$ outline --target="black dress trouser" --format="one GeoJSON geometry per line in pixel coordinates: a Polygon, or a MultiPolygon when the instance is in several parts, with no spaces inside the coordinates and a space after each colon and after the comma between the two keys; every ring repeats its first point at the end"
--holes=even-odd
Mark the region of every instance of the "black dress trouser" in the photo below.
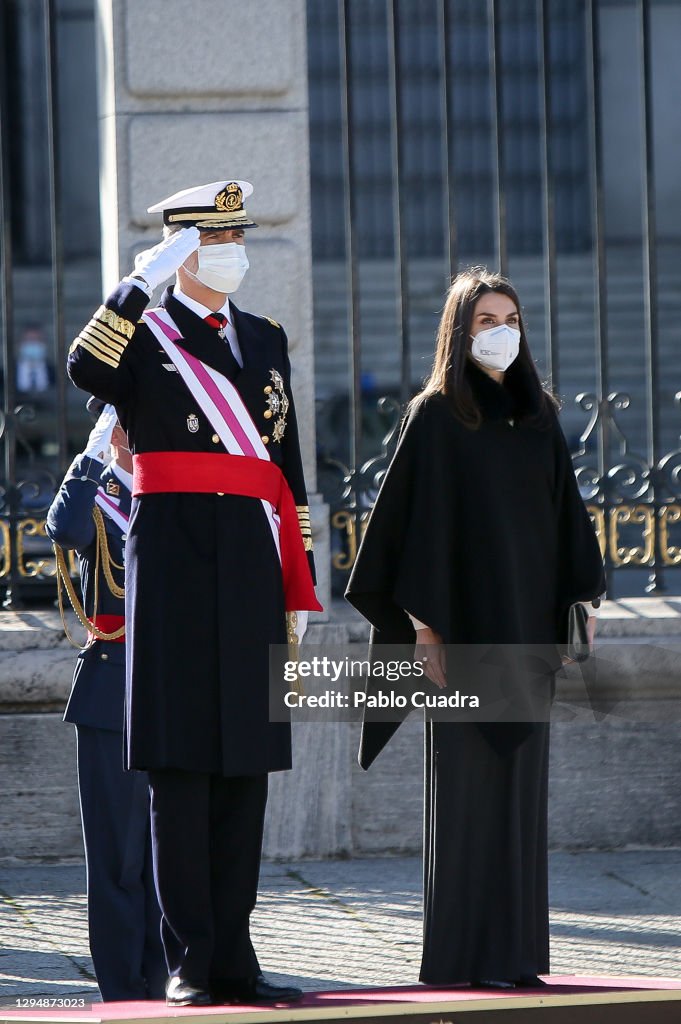
{"type": "Polygon", "coordinates": [[[218,980],[251,979],[259,973],[259,965],[250,939],[249,919],[256,902],[268,781],[268,775],[231,777],[169,769],[149,772],[154,868],[162,915],[161,933],[170,976],[178,975],[203,988],[218,980]]]}
{"type": "Polygon", "coordinates": [[[90,948],[98,984],[104,1001],[162,999],[167,978],[160,933],[160,913],[154,885],[149,818],[149,788],[146,773],[123,770],[123,738],[120,732],[77,725],[77,738],[79,790],[87,870],[87,893],[90,948]]]}

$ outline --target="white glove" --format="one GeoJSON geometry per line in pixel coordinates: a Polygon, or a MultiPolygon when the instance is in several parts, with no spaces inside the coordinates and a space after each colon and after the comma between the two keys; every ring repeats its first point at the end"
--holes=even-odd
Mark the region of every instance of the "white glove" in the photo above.
{"type": "Polygon", "coordinates": [[[143,278],[152,292],[160,285],[175,273],[191,253],[198,249],[200,242],[200,231],[194,226],[181,229],[151,248],[138,253],[135,258],[134,275],[143,278]]]}
{"type": "Polygon", "coordinates": [[[104,408],[90,434],[85,448],[82,454],[104,463],[104,457],[108,455],[113,432],[118,422],[116,411],[113,405],[108,404],[104,408]]]}

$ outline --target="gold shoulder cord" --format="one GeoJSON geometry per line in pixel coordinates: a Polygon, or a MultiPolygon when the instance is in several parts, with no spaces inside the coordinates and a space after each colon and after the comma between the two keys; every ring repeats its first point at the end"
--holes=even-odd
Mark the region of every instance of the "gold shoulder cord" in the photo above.
{"type": "Polygon", "coordinates": [[[95,505],[92,512],[97,534],[95,571],[94,580],[94,600],[93,621],[89,620],[79,599],[69,574],[63,550],[57,543],[53,541],[57,570],[58,605],[65,634],[69,642],[79,650],[84,650],[92,644],[91,640],[83,646],[75,641],[69,631],[65,617],[63,599],[62,583],[66,590],[69,600],[78,619],[87,632],[93,634],[93,639],[115,641],[125,634],[125,624],[110,634],[98,629],[94,624],[97,612],[99,593],[99,580],[100,552],[103,557],[102,567],[106,582],[113,596],[123,599],[125,591],[115,583],[111,568],[124,569],[111,558],[103,517],[99,508],[95,505]]]}

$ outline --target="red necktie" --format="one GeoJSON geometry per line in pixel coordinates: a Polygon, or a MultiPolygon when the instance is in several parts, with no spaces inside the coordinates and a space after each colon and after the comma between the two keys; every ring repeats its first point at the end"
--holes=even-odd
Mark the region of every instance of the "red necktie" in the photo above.
{"type": "Polygon", "coordinates": [[[205,317],[204,322],[209,326],[218,331],[218,336],[221,340],[224,346],[223,357],[226,363],[226,373],[229,379],[233,380],[240,371],[241,367],[234,354],[228,339],[226,346],[224,343],[226,339],[226,327],[229,321],[225,315],[218,312],[205,317]]]}
{"type": "Polygon", "coordinates": [[[204,318],[204,322],[220,332],[220,337],[224,338],[225,336],[224,330],[228,322],[227,318],[222,313],[216,312],[218,313],[213,313],[204,318]]]}

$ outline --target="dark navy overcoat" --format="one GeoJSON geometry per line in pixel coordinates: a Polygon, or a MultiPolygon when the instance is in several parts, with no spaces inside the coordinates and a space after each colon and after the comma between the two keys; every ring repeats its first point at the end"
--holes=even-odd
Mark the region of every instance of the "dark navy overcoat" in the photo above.
{"type": "MultiPolygon", "coordinates": [[[[161,493],[133,498],[127,547],[126,606],[127,638],[126,725],[128,767],[143,769],[171,768],[232,776],[257,774],[291,767],[290,725],[269,722],[269,645],[286,642],[285,612],[280,563],[260,499],[227,494],[161,493]]],[[[138,320],[148,301],[141,289],[124,281],[97,311],[70,348],[67,371],[76,385],[115,405],[133,454],[163,451],[225,453],[224,446],[146,324],[138,320]]],[[[275,463],[282,469],[298,507],[306,547],[310,547],[307,502],[291,386],[286,334],[277,322],[231,308],[244,365],[240,370],[225,340],[167,290],[161,301],[177,325],[183,340],[178,344],[234,382],[275,463]]]]}

